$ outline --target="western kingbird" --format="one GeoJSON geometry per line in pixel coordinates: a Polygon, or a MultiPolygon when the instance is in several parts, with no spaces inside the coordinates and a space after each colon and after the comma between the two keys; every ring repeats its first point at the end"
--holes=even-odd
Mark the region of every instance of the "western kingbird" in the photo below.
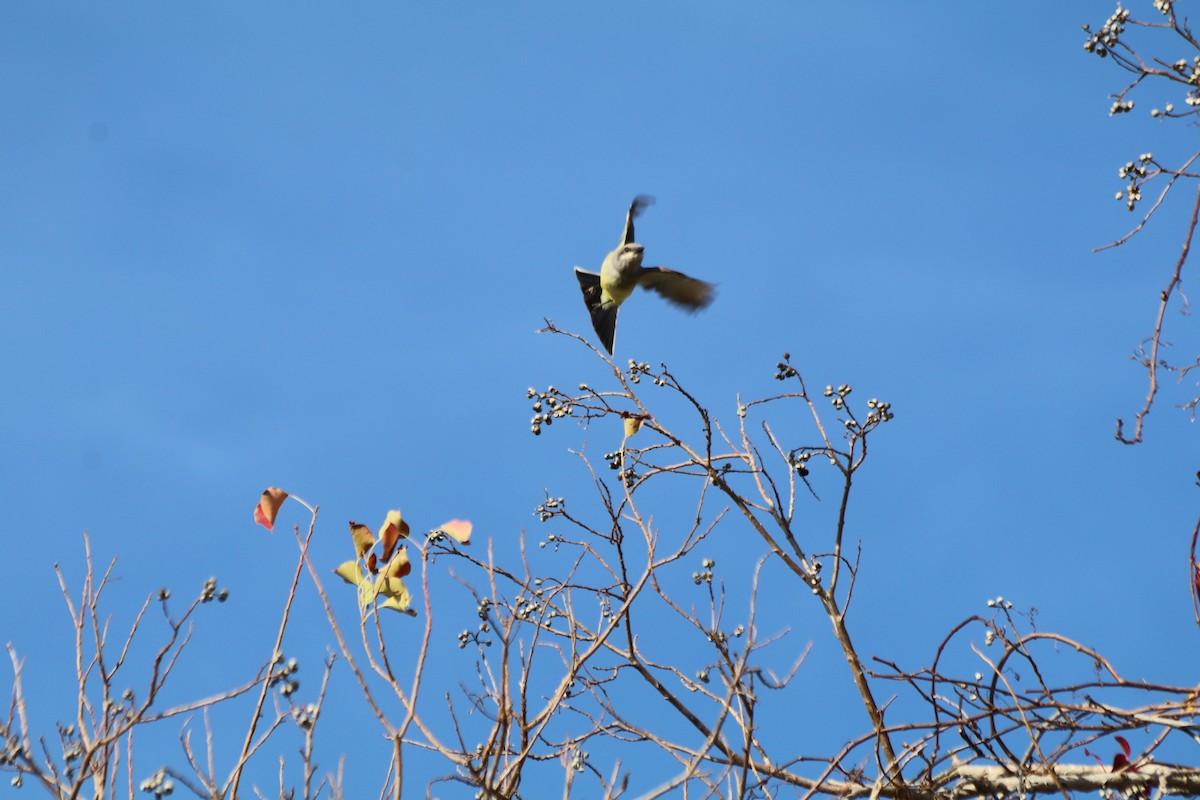
{"type": "Polygon", "coordinates": [[[672,303],[689,311],[697,311],[707,306],[715,296],[713,285],[661,266],[642,267],[643,246],[634,242],[634,219],[649,205],[654,204],[654,197],[639,194],[632,202],[627,213],[624,230],[620,245],[605,257],[599,274],[574,267],[595,330],[606,350],[612,356],[618,309],[638,285],[657,292],[672,303]]]}

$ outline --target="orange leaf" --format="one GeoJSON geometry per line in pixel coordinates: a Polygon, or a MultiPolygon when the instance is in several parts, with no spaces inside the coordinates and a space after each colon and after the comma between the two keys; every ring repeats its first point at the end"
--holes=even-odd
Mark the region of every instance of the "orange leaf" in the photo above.
{"type": "Polygon", "coordinates": [[[459,543],[463,545],[468,545],[473,528],[472,523],[466,520],[455,519],[444,523],[439,529],[453,538],[459,543]]]}
{"type": "Polygon", "coordinates": [[[352,537],[355,547],[356,557],[360,558],[375,545],[375,538],[368,527],[350,520],[349,524],[352,537]]]}
{"type": "Polygon", "coordinates": [[[383,576],[390,578],[401,578],[406,576],[412,572],[412,566],[407,555],[407,548],[402,546],[395,555],[389,562],[383,572],[383,576]]]}
{"type": "Polygon", "coordinates": [[[263,491],[259,502],[254,511],[254,521],[269,530],[273,530],[273,526],[282,503],[288,496],[288,492],[276,487],[271,487],[263,491]]]}
{"type": "Polygon", "coordinates": [[[382,559],[390,559],[394,548],[399,540],[408,536],[410,532],[410,528],[407,522],[403,521],[400,510],[391,510],[388,514],[379,532],[379,539],[383,545],[382,559]]]}

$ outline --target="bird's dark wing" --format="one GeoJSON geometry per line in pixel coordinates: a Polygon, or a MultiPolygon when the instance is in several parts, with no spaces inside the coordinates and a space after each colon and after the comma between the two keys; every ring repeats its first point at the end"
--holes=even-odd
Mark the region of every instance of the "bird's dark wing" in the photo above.
{"type": "Polygon", "coordinates": [[[576,267],[575,271],[594,329],[602,344],[611,356],[613,352],[618,306],[613,303],[604,303],[602,299],[603,294],[599,275],[576,267]]]}
{"type": "Polygon", "coordinates": [[[680,272],[663,267],[646,267],[643,272],[639,282],[642,287],[656,292],[675,305],[691,311],[697,311],[709,305],[715,297],[715,287],[711,284],[688,276],[680,272]]]}
{"type": "Polygon", "coordinates": [[[591,272],[575,267],[575,273],[581,289],[585,302],[589,312],[601,303],[602,291],[599,274],[591,272]]]}
{"type": "Polygon", "coordinates": [[[647,195],[639,195],[634,198],[631,204],[628,211],[621,245],[627,245],[635,242],[634,225],[633,220],[642,213],[646,207],[655,203],[655,197],[647,195]]]}

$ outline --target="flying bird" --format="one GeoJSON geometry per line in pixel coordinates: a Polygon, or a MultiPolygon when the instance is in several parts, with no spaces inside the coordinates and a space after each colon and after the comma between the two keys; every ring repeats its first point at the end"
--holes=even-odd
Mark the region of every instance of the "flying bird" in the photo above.
{"type": "Polygon", "coordinates": [[[639,194],[632,202],[629,208],[620,245],[606,256],[598,274],[575,266],[575,272],[596,332],[607,352],[612,356],[618,310],[637,286],[657,292],[673,304],[690,311],[697,311],[710,304],[714,296],[714,285],[661,266],[642,267],[644,247],[634,241],[634,220],[649,205],[654,204],[654,197],[639,194]]]}

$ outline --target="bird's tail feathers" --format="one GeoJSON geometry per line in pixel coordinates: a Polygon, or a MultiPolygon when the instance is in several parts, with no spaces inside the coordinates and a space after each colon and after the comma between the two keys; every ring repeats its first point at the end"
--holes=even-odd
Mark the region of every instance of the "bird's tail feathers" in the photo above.
{"type": "Polygon", "coordinates": [[[589,309],[594,329],[601,342],[610,356],[613,354],[616,326],[619,306],[613,304],[601,304],[589,309]]]}

